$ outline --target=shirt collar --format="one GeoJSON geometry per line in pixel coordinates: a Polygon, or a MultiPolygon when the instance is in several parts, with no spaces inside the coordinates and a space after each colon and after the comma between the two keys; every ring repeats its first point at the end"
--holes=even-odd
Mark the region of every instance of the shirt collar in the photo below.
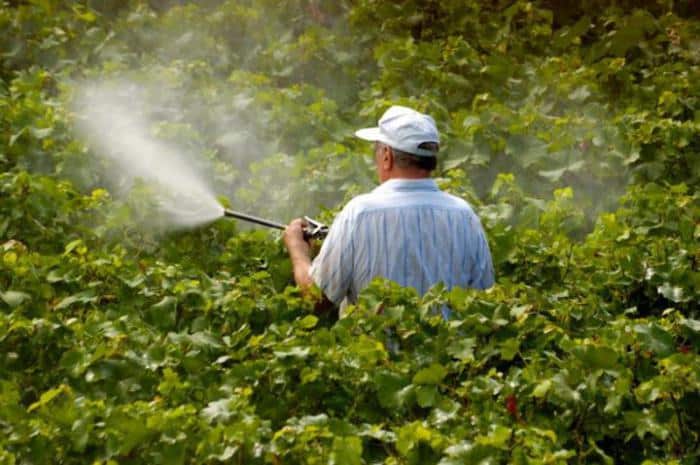
{"type": "Polygon", "coordinates": [[[394,178],[396,179],[389,179],[373,190],[374,193],[402,192],[433,191],[438,191],[439,189],[434,179],[430,178],[412,179],[394,178]]]}

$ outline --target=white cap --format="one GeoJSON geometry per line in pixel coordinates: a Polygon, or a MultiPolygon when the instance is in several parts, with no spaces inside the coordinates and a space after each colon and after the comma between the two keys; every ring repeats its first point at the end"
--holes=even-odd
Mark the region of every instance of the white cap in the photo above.
{"type": "Polygon", "coordinates": [[[439,136],[434,119],[430,116],[402,106],[391,106],[380,119],[377,127],[361,129],[355,132],[356,136],[365,140],[385,143],[391,147],[404,152],[421,156],[436,156],[437,152],[419,147],[421,143],[430,142],[439,144],[439,136]]]}

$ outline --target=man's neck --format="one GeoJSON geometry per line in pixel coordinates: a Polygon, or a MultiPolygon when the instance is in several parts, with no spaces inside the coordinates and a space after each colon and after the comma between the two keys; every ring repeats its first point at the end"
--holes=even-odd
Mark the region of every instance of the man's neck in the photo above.
{"type": "Polygon", "coordinates": [[[401,169],[396,169],[389,173],[388,172],[388,177],[384,180],[395,179],[426,179],[431,177],[429,171],[423,170],[401,169]]]}

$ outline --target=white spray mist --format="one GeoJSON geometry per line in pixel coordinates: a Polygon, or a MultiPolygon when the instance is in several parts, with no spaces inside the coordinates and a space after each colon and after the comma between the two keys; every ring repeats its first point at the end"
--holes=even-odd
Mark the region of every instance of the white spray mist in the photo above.
{"type": "Polygon", "coordinates": [[[223,216],[223,209],[209,188],[181,150],[153,137],[150,132],[153,123],[144,115],[142,103],[143,92],[133,84],[112,82],[83,84],[76,95],[75,108],[78,118],[76,127],[79,133],[88,143],[95,153],[108,158],[118,172],[106,174],[105,178],[115,183],[111,186],[118,192],[130,188],[137,179],[142,179],[155,194],[160,214],[159,223],[173,229],[192,227],[210,222],[223,216]]]}

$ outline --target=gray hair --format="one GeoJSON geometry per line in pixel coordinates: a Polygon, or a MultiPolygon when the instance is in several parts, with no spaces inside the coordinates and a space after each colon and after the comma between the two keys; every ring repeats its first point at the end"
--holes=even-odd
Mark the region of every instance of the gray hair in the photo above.
{"type": "MultiPolygon", "coordinates": [[[[437,157],[435,156],[421,156],[398,150],[392,147],[392,151],[394,155],[394,160],[397,166],[401,168],[414,168],[429,171],[433,171],[437,165],[437,157]]],[[[419,148],[433,151],[437,155],[440,146],[434,142],[424,142],[419,145],[419,148]]]]}

